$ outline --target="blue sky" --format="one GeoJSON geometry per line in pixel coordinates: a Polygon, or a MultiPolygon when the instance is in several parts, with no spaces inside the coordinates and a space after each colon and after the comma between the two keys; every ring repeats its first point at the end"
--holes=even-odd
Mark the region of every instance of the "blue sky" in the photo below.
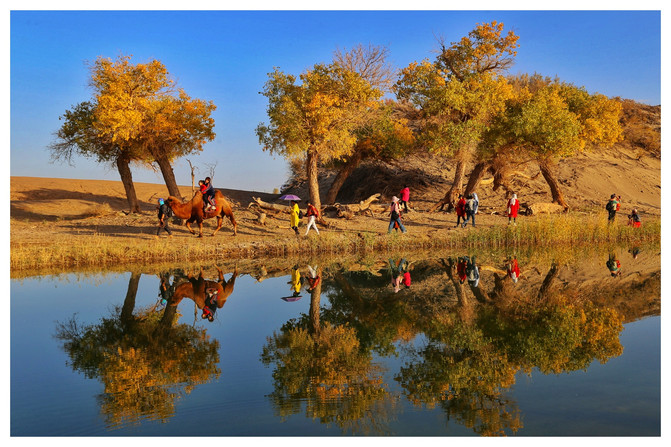
{"type": "MultiPolygon", "coordinates": [[[[283,185],[288,171],[285,160],[263,152],[253,131],[260,122],[267,122],[265,97],[259,94],[273,67],[297,75],[316,63],[330,61],[335,48],[347,49],[360,43],[388,46],[391,61],[399,68],[434,55],[437,35],[452,43],[468,33],[476,24],[497,20],[520,36],[518,54],[512,73],[539,73],[586,87],[590,91],[656,105],[661,103],[661,16],[660,9],[644,11],[498,11],[494,10],[334,11],[53,11],[27,10],[10,12],[10,175],[27,176],[119,180],[117,170],[77,157],[75,167],[51,162],[47,147],[60,124],[59,116],[74,105],[91,98],[86,62],[101,56],[115,58],[120,54],[132,55],[134,63],[157,59],[163,62],[175,80],[192,97],[213,101],[218,109],[214,112],[216,140],[206,145],[202,154],[189,157],[200,170],[198,177],[206,177],[209,165],[216,164],[215,187],[267,191],[283,185]]],[[[148,169],[134,168],[134,181],[163,183],[161,175],[148,169]]],[[[183,160],[174,163],[178,184],[190,184],[188,164],[183,160]]]]}

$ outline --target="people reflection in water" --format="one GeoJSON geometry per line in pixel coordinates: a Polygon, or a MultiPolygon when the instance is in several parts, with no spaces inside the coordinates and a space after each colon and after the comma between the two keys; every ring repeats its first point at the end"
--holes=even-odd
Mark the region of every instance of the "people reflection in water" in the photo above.
{"type": "Polygon", "coordinates": [[[191,275],[187,275],[188,281],[178,284],[175,288],[173,297],[170,303],[173,306],[177,306],[182,299],[189,298],[193,300],[198,308],[202,310],[201,318],[212,322],[217,310],[223,307],[228,298],[233,292],[238,273],[237,266],[228,281],[225,280],[222,270],[215,266],[218,272],[218,281],[204,280],[202,268],[197,278],[191,275]]]}
{"type": "Polygon", "coordinates": [[[477,288],[479,283],[480,277],[478,268],[475,261],[475,257],[465,257],[466,261],[466,274],[469,286],[477,288]]]}
{"type": "Polygon", "coordinates": [[[606,261],[606,265],[609,270],[612,277],[617,278],[617,277],[621,277],[621,268],[620,261],[619,261],[614,253],[611,253],[607,262],[606,261]]]}
{"type": "Polygon", "coordinates": [[[395,293],[399,292],[402,284],[406,286],[406,288],[410,286],[410,276],[408,270],[408,263],[404,257],[397,263],[393,261],[393,259],[389,258],[389,264],[391,276],[391,284],[393,288],[395,293]],[[406,272],[407,274],[407,280],[406,277],[406,272]]]}
{"type": "Polygon", "coordinates": [[[467,261],[468,257],[460,257],[458,258],[457,267],[457,273],[460,283],[462,284],[466,281],[467,277],[466,272],[467,261]]]}
{"type": "Polygon", "coordinates": [[[211,323],[214,319],[214,315],[217,309],[218,297],[218,290],[215,288],[208,288],[205,290],[206,296],[201,317],[210,321],[211,323]]]}
{"type": "Polygon", "coordinates": [[[513,283],[517,283],[518,280],[520,275],[520,271],[516,257],[515,256],[512,260],[508,260],[506,268],[507,270],[507,275],[512,279],[513,283]]]}
{"type": "Polygon", "coordinates": [[[321,280],[321,276],[317,273],[317,266],[313,267],[309,265],[308,266],[308,270],[309,274],[307,278],[308,284],[307,292],[311,293],[318,286],[321,280]]]}
{"type": "Polygon", "coordinates": [[[406,288],[410,288],[411,284],[411,277],[410,272],[406,269],[408,268],[408,264],[406,264],[406,268],[404,272],[403,273],[403,278],[402,283],[406,288]]]}
{"type": "Polygon", "coordinates": [[[302,281],[298,265],[295,265],[292,269],[291,279],[288,283],[291,285],[290,290],[294,290],[293,291],[292,297],[300,297],[300,292],[302,285],[302,281]]]}

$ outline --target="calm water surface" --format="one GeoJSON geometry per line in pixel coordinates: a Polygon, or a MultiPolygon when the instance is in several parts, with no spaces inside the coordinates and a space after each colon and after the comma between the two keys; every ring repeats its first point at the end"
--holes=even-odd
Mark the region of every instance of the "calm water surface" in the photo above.
{"type": "Polygon", "coordinates": [[[352,269],[303,264],[294,269],[223,271],[223,282],[214,266],[207,266],[202,279],[188,279],[180,268],[162,273],[69,274],[11,280],[11,436],[175,436],[314,436],[335,435],[462,436],[487,435],[546,436],[660,436],[660,337],[658,257],[644,253],[637,259],[622,257],[622,273],[612,277],[608,255],[576,265],[520,261],[521,278],[515,283],[515,269],[510,259],[462,262],[458,257],[400,263],[401,259],[385,260],[352,269]],[[211,322],[203,306],[213,313],[211,322]]]}

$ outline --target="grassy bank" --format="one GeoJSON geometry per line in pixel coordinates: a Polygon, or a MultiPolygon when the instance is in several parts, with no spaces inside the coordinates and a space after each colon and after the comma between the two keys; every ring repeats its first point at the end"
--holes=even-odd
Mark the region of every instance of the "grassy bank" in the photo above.
{"type": "Polygon", "coordinates": [[[121,237],[101,235],[74,236],[60,241],[45,241],[39,244],[10,241],[10,268],[12,272],[55,270],[79,270],[93,267],[110,268],[150,264],[223,261],[256,258],[317,257],[341,256],[349,254],[391,254],[411,250],[514,249],[568,246],[572,247],[621,243],[640,243],[655,242],[661,239],[661,220],[648,220],[640,229],[619,224],[609,225],[603,216],[586,214],[567,214],[519,219],[517,225],[497,225],[492,227],[459,229],[454,231],[432,230],[422,233],[416,232],[384,234],[361,231],[322,231],[318,237],[313,231],[308,237],[285,236],[281,237],[271,236],[252,242],[239,242],[233,237],[212,239],[207,237],[201,239],[188,237],[154,239],[146,237],[121,237]]]}

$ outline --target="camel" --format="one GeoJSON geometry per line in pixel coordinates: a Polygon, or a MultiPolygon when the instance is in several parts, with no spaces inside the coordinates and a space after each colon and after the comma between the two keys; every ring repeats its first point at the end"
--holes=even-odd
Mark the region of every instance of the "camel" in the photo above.
{"type": "MultiPolygon", "coordinates": [[[[188,281],[178,284],[170,301],[170,306],[176,306],[185,298],[191,298],[199,309],[209,306],[214,310],[215,302],[210,303],[207,297],[216,296],[216,308],[219,309],[223,307],[228,298],[233,292],[235,284],[235,280],[238,275],[237,265],[231,277],[226,282],[222,271],[219,267],[215,266],[218,272],[219,281],[204,280],[202,268],[197,278],[188,273],[188,281]]],[[[206,316],[211,322],[213,319],[213,312],[206,316]]],[[[205,312],[202,318],[206,318],[205,312]]]]}
{"type": "Polygon", "coordinates": [[[217,216],[217,226],[212,235],[213,237],[220,230],[223,224],[223,216],[228,217],[233,226],[234,235],[237,235],[237,224],[234,217],[231,204],[218,189],[215,194],[216,210],[205,212],[203,208],[203,197],[201,192],[197,190],[190,202],[183,203],[177,198],[173,196],[169,196],[166,202],[173,212],[175,216],[182,219],[186,219],[186,226],[192,234],[197,234],[191,227],[192,222],[197,222],[199,227],[199,232],[198,237],[202,237],[203,220],[217,216]]]}

